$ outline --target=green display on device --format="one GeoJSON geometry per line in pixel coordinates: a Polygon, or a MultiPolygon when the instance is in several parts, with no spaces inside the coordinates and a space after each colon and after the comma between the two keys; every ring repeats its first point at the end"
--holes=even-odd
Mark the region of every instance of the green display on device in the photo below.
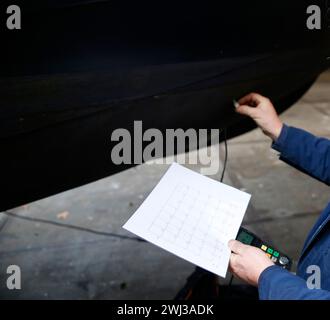
{"type": "Polygon", "coordinates": [[[237,240],[245,244],[250,245],[252,244],[254,237],[250,234],[244,231],[241,231],[238,235],[237,240]]]}

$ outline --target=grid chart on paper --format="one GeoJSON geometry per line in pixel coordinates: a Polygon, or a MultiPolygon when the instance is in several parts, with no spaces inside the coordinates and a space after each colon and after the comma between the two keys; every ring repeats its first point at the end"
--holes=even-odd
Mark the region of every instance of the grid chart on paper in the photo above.
{"type": "Polygon", "coordinates": [[[197,257],[207,260],[215,268],[221,265],[221,259],[225,244],[229,236],[228,232],[235,223],[235,203],[231,203],[223,200],[219,197],[210,195],[203,191],[180,182],[174,189],[162,208],[159,214],[150,224],[148,230],[150,235],[155,239],[183,249],[193,253],[197,257]]]}

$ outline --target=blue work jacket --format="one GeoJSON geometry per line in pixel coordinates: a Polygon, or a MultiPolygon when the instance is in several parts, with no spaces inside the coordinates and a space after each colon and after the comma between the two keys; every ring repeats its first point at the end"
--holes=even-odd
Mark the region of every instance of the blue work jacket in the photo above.
{"type": "MultiPolygon", "coordinates": [[[[264,270],[260,276],[258,286],[259,294],[259,298],[263,300],[273,299],[274,300],[307,300],[330,299],[330,202],[322,213],[314,226],[311,230],[306,240],[298,263],[297,274],[294,275],[278,266],[272,266],[264,270]],[[321,288],[314,288],[320,279],[321,288]],[[318,281],[316,277],[321,276],[318,281]]],[[[284,125],[279,138],[273,143],[272,147],[276,150],[280,152],[280,159],[303,172],[323,182],[329,186],[330,184],[330,140],[323,138],[316,137],[306,131],[284,125]]]]}

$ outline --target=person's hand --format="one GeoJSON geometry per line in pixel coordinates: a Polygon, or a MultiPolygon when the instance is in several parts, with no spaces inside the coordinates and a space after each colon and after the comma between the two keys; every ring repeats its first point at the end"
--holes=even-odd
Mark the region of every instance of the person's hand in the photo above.
{"type": "Polygon", "coordinates": [[[230,259],[229,270],[236,276],[249,284],[254,286],[258,286],[259,277],[264,270],[274,264],[266,255],[262,250],[252,246],[245,245],[240,242],[235,240],[231,240],[228,245],[232,252],[230,259]]]}
{"type": "Polygon", "coordinates": [[[270,137],[274,141],[276,141],[280,135],[283,127],[283,123],[279,118],[275,109],[271,101],[267,98],[260,95],[256,93],[251,93],[242,98],[238,101],[239,105],[236,109],[237,112],[243,115],[249,116],[253,119],[266,135],[270,137]]]}

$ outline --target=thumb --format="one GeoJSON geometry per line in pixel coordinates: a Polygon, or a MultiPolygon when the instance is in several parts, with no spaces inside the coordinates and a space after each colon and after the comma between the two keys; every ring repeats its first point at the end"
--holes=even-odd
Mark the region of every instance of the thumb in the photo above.
{"type": "Polygon", "coordinates": [[[256,108],[245,105],[239,105],[241,106],[237,107],[236,112],[240,114],[248,116],[252,118],[255,116],[257,111],[256,108]]]}
{"type": "Polygon", "coordinates": [[[234,240],[230,240],[228,244],[228,246],[233,253],[237,255],[242,254],[246,246],[242,243],[240,241],[234,240]]]}

